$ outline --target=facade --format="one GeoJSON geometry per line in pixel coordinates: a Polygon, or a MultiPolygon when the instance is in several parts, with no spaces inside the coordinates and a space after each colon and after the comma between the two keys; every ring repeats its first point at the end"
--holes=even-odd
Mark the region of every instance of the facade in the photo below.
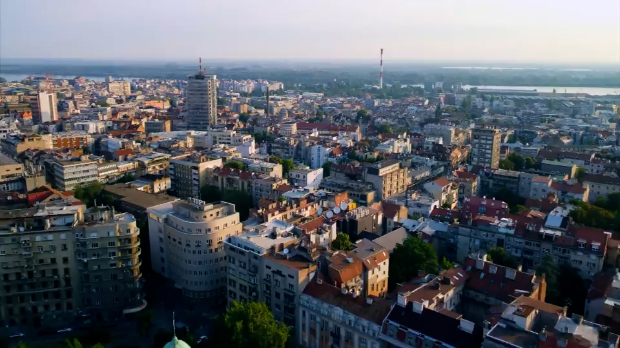
{"type": "Polygon", "coordinates": [[[93,139],[91,135],[85,132],[63,132],[59,133],[52,134],[52,149],[79,149],[85,147],[91,147],[93,143],[93,139]]]}
{"type": "Polygon", "coordinates": [[[482,128],[477,128],[472,129],[472,142],[471,163],[474,165],[478,165],[489,168],[499,168],[501,140],[501,131],[496,129],[482,128]]]}
{"type": "Polygon", "coordinates": [[[451,209],[455,208],[458,203],[459,186],[451,181],[444,177],[445,178],[440,178],[428,183],[424,184],[424,189],[435,199],[439,201],[441,206],[447,206],[447,208],[451,209]]]}
{"type": "Polygon", "coordinates": [[[215,75],[205,75],[203,71],[200,71],[196,74],[188,77],[188,84],[186,92],[187,97],[186,101],[187,115],[187,126],[189,130],[205,131],[217,124],[217,80],[215,75]]]}
{"type": "Polygon", "coordinates": [[[16,156],[27,150],[38,150],[51,149],[53,148],[52,141],[52,135],[48,134],[42,135],[33,135],[8,135],[0,141],[3,153],[12,156],[16,156]]]}
{"type": "Polygon", "coordinates": [[[73,190],[76,186],[100,180],[99,179],[99,171],[97,162],[89,159],[87,156],[83,156],[80,161],[62,160],[52,160],[49,164],[48,168],[52,171],[49,176],[53,178],[54,186],[61,191],[68,191],[73,190]]]}
{"type": "Polygon", "coordinates": [[[423,131],[426,137],[438,137],[442,139],[443,143],[448,146],[454,142],[455,136],[455,127],[451,125],[435,124],[426,124],[423,129],[423,131]]]}
{"type": "Polygon", "coordinates": [[[175,286],[181,289],[184,295],[192,298],[205,299],[215,304],[220,300],[225,300],[226,280],[226,264],[224,246],[225,239],[241,233],[242,229],[239,214],[235,210],[235,205],[225,202],[209,204],[193,198],[186,201],[176,201],[147,208],[153,270],[174,282],[175,286]]]}
{"type": "Polygon", "coordinates": [[[364,178],[367,183],[371,183],[377,192],[378,197],[382,200],[384,200],[393,195],[396,195],[405,192],[407,187],[407,168],[404,168],[400,162],[395,160],[386,160],[367,166],[364,178]]]}
{"type": "Polygon", "coordinates": [[[312,186],[314,188],[318,188],[323,178],[323,168],[319,168],[314,170],[310,169],[294,169],[289,172],[289,180],[290,184],[295,186],[302,187],[312,186]]]}
{"type": "Polygon", "coordinates": [[[84,205],[72,205],[42,206],[0,213],[0,273],[3,280],[3,290],[0,296],[0,317],[7,325],[48,326],[57,327],[60,323],[72,323],[78,315],[92,315],[100,319],[111,319],[138,311],[146,306],[141,293],[140,252],[138,234],[134,218],[128,214],[111,214],[112,210],[105,207],[97,207],[84,211],[84,205]]]}
{"type": "Polygon", "coordinates": [[[145,131],[148,135],[150,133],[165,132],[170,132],[171,130],[171,121],[169,120],[150,120],[145,122],[145,131]]]}
{"type": "Polygon", "coordinates": [[[22,164],[15,161],[9,157],[1,153],[0,154],[0,191],[11,191],[24,192],[26,187],[25,186],[24,169],[22,164]]]}
{"type": "Polygon", "coordinates": [[[596,201],[598,197],[605,197],[612,193],[620,193],[620,178],[615,178],[611,176],[608,176],[596,174],[585,174],[582,181],[586,187],[587,185],[589,191],[588,198],[588,202],[592,203],[596,201]]]}
{"type": "Polygon", "coordinates": [[[298,242],[298,238],[293,232],[294,226],[278,219],[273,221],[260,225],[256,229],[226,238],[225,245],[227,260],[227,297],[229,306],[235,301],[256,301],[265,302],[272,312],[276,320],[283,321],[288,325],[297,327],[299,296],[314,274],[316,267],[308,257],[299,253],[295,247],[298,242]]]}
{"type": "Polygon", "coordinates": [[[34,124],[39,124],[57,121],[59,119],[57,107],[57,103],[56,94],[52,93],[38,92],[35,96],[30,96],[30,104],[32,111],[32,116],[34,124]]]}
{"type": "Polygon", "coordinates": [[[170,159],[168,171],[171,179],[171,190],[178,197],[189,197],[198,199],[201,198],[201,188],[207,184],[208,180],[208,169],[222,166],[222,158],[210,159],[202,155],[186,155],[184,156],[170,159]]]}
{"type": "Polygon", "coordinates": [[[115,95],[122,96],[127,96],[131,94],[131,89],[130,82],[128,81],[113,81],[108,83],[108,92],[115,95]]]}

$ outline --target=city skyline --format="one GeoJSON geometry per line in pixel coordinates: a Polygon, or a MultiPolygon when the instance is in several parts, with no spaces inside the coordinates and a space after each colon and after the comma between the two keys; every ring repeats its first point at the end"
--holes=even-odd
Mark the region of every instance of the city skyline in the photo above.
{"type": "Polygon", "coordinates": [[[484,0],[461,2],[446,0],[424,3],[397,0],[386,4],[368,0],[336,3],[320,0],[308,4],[275,0],[260,5],[246,1],[236,2],[234,7],[223,1],[179,1],[169,6],[153,6],[145,0],[139,0],[128,3],[114,0],[101,3],[58,1],[52,9],[43,1],[34,0],[27,2],[1,2],[0,7],[0,58],[57,58],[149,60],[184,60],[200,56],[206,59],[255,60],[378,60],[380,47],[385,49],[384,61],[443,61],[595,63],[620,63],[620,3],[610,0],[596,0],[585,8],[581,2],[552,0],[541,3],[531,0],[509,3],[484,0]],[[29,13],[29,21],[42,30],[23,30],[23,17],[18,13],[29,13]]]}

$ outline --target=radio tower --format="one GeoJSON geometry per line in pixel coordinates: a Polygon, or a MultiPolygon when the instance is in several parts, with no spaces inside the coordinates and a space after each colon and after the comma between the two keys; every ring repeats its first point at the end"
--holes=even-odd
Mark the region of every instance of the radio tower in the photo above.
{"type": "Polygon", "coordinates": [[[383,50],[381,47],[380,54],[380,82],[379,89],[382,89],[383,87],[383,58],[382,60],[383,54],[383,50]]]}

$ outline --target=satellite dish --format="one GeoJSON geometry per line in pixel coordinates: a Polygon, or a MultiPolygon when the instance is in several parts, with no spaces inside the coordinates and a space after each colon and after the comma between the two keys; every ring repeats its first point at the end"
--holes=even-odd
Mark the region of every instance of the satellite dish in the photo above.
{"type": "Polygon", "coordinates": [[[332,218],[333,216],[333,212],[332,211],[328,211],[327,214],[327,218],[332,218]]]}
{"type": "Polygon", "coordinates": [[[333,208],[335,209],[333,210],[335,214],[339,214],[341,210],[339,209],[341,208],[335,207],[337,208],[333,208]]]}
{"type": "Polygon", "coordinates": [[[347,209],[347,204],[345,202],[341,202],[340,207],[340,209],[344,211],[345,210],[347,209]]]}
{"type": "Polygon", "coordinates": [[[319,207],[317,213],[319,215],[321,215],[323,211],[323,208],[321,207],[319,207]]]}
{"type": "Polygon", "coordinates": [[[286,255],[286,254],[290,253],[289,252],[288,248],[284,248],[282,252],[282,253],[286,255]]]}

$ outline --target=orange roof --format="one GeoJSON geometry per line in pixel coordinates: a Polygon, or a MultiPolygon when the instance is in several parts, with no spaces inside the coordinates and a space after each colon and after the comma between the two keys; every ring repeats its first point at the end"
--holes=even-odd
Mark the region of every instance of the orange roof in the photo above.
{"type": "Polygon", "coordinates": [[[436,183],[438,185],[443,187],[448,185],[450,182],[447,178],[443,177],[435,180],[434,183],[436,183]]]}

